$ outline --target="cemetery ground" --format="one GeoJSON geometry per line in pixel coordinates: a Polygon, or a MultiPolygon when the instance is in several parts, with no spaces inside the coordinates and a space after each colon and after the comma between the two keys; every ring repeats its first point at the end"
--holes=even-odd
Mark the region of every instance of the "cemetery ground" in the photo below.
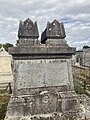
{"type": "MultiPolygon", "coordinates": [[[[85,95],[85,94],[90,97],[90,69],[81,68],[79,67],[73,66],[73,74],[74,82],[74,86],[76,93],[82,95],[82,94],[85,95]],[[85,81],[87,82],[84,82],[85,81]]],[[[4,120],[4,118],[6,113],[7,107],[10,97],[11,94],[9,94],[9,90],[8,90],[2,89],[4,90],[0,90],[0,120],[4,120]]]]}
{"type": "Polygon", "coordinates": [[[7,107],[10,97],[9,91],[5,91],[4,89],[2,90],[0,90],[0,120],[4,120],[5,115],[6,113],[7,107]]]}
{"type": "Polygon", "coordinates": [[[89,96],[90,98],[90,68],[88,67],[83,67],[79,66],[81,67],[74,66],[72,67],[73,73],[74,87],[75,90],[77,94],[85,94],[89,96]]]}

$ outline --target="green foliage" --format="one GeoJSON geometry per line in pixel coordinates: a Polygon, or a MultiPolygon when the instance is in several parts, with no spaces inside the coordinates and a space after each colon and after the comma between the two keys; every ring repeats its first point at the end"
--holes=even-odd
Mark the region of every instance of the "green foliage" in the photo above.
{"type": "Polygon", "coordinates": [[[0,49],[2,46],[2,44],[0,44],[0,49]]]}
{"type": "Polygon", "coordinates": [[[4,47],[7,52],[9,47],[13,47],[13,44],[9,43],[5,43],[4,45],[3,43],[3,47],[4,47]]]}
{"type": "Polygon", "coordinates": [[[83,46],[83,49],[90,48],[90,46],[85,46],[87,45],[83,46]]]}
{"type": "Polygon", "coordinates": [[[73,78],[74,82],[73,80],[74,84],[74,89],[77,94],[85,94],[89,96],[90,98],[90,86],[86,86],[89,84],[90,84],[90,83],[88,83],[90,76],[90,69],[86,68],[88,69],[84,69],[81,67],[82,68],[78,67],[73,67],[72,71],[73,69],[73,78]],[[84,80],[87,80],[87,83],[84,82],[84,80]]]}
{"type": "Polygon", "coordinates": [[[5,115],[6,113],[7,107],[10,97],[9,95],[0,95],[0,120],[4,120],[5,115]]]}
{"type": "Polygon", "coordinates": [[[86,94],[86,92],[84,88],[85,87],[82,87],[81,83],[80,85],[80,80],[76,81],[78,80],[74,81],[74,88],[77,94],[86,94]]]}
{"type": "Polygon", "coordinates": [[[13,44],[9,43],[5,43],[5,44],[0,44],[0,49],[2,46],[3,45],[3,46],[7,52],[9,47],[13,47],[13,44]]]}

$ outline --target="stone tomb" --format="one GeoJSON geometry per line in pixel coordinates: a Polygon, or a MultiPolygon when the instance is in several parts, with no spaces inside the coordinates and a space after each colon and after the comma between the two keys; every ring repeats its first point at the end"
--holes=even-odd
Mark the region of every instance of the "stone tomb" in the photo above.
{"type": "Polygon", "coordinates": [[[0,89],[3,90],[1,89],[6,89],[6,88],[10,82],[12,85],[13,81],[13,77],[12,73],[11,64],[12,56],[6,51],[5,50],[3,47],[0,49],[0,89]]]}
{"type": "Polygon", "coordinates": [[[6,120],[59,120],[78,120],[79,116],[79,103],[77,97],[77,96],[74,91],[72,74],[71,61],[72,54],[76,53],[75,52],[75,48],[73,48],[69,47],[65,39],[65,37],[66,37],[64,28],[63,23],[59,23],[56,19],[51,23],[49,22],[45,30],[42,34],[41,41],[41,43],[39,42],[38,37],[38,28],[36,22],[34,24],[29,18],[23,22],[21,20],[19,27],[17,46],[9,49],[9,53],[12,54],[14,61],[14,72],[13,70],[14,78],[14,87],[12,96],[8,105],[7,112],[5,119],[6,120]]]}

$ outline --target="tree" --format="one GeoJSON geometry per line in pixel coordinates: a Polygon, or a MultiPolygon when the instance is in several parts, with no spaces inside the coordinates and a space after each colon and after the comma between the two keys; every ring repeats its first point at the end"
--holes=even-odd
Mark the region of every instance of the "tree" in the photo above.
{"type": "Polygon", "coordinates": [[[85,46],[87,45],[83,46],[83,49],[90,48],[90,46],[85,46]]]}
{"type": "Polygon", "coordinates": [[[3,47],[4,47],[7,52],[9,47],[13,47],[13,44],[9,43],[5,43],[4,45],[3,43],[3,47]]]}
{"type": "Polygon", "coordinates": [[[0,44],[0,49],[2,46],[2,44],[0,44]]]}

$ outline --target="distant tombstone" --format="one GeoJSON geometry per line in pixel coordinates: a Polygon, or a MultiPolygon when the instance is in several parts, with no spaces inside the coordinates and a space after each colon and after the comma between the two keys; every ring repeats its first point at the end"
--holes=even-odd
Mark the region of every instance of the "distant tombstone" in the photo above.
{"type": "Polygon", "coordinates": [[[13,77],[12,73],[11,62],[12,56],[6,51],[5,50],[3,47],[0,49],[0,89],[7,89],[5,88],[8,84],[13,82],[13,77]]]}

